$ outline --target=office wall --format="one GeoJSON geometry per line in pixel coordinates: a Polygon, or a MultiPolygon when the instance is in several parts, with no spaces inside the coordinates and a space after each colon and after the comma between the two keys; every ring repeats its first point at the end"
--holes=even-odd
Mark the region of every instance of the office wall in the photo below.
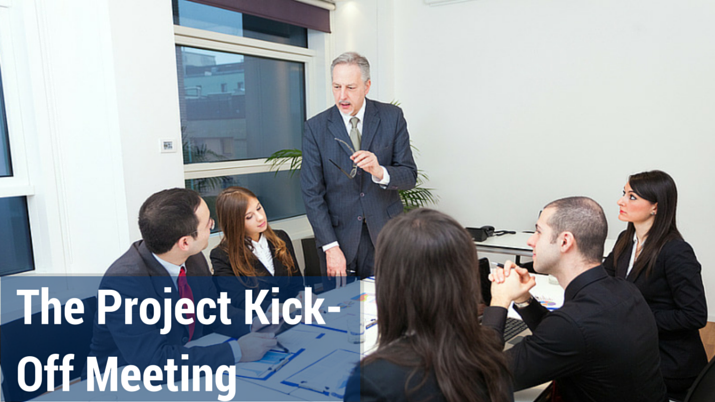
{"type": "MultiPolygon", "coordinates": [[[[715,145],[715,47],[712,40],[715,36],[715,4],[708,1],[563,1],[478,0],[433,7],[416,0],[390,0],[394,23],[388,26],[378,16],[351,25],[352,33],[368,39],[356,42],[374,63],[391,63],[393,71],[378,78],[392,81],[394,96],[401,101],[413,140],[420,150],[417,164],[431,176],[430,184],[441,198],[438,208],[456,217],[466,225],[495,225],[498,229],[531,230],[542,206],[555,198],[586,194],[601,203],[609,218],[609,237],[615,238],[625,225],[617,219],[617,201],[629,174],[652,169],[664,169],[674,177],[679,187],[679,228],[693,246],[703,266],[703,277],[711,307],[715,305],[715,255],[709,252],[715,213],[710,203],[715,197],[715,160],[711,155],[715,145]],[[380,50],[384,38],[393,50],[380,50]]],[[[376,15],[379,6],[370,0],[341,1],[335,15],[347,19],[350,6],[361,10],[354,18],[376,15]]],[[[709,321],[715,321],[715,308],[711,308],[709,321]]],[[[346,37],[338,31],[335,38],[346,37]]]]}
{"type": "Polygon", "coordinates": [[[23,72],[23,114],[28,163],[35,194],[29,198],[37,273],[101,273],[139,237],[136,218],[139,207],[149,194],[164,188],[183,186],[183,164],[180,152],[160,154],[160,139],[175,139],[180,148],[180,132],[171,10],[171,0],[147,1],[76,0],[65,2],[28,0],[11,4],[14,37],[18,63],[23,72]]]}

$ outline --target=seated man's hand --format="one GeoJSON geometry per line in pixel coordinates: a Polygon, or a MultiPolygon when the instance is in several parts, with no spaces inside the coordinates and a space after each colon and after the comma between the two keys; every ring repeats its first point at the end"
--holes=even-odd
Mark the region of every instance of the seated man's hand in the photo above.
{"type": "Polygon", "coordinates": [[[262,333],[252,332],[243,336],[237,340],[242,354],[240,361],[245,362],[255,361],[261,359],[267,351],[276,345],[277,341],[274,333],[262,333]]]}
{"type": "MultiPolygon", "coordinates": [[[[279,330],[280,326],[284,323],[284,319],[281,312],[283,308],[279,308],[279,324],[264,324],[260,321],[258,316],[256,315],[253,320],[251,328],[251,332],[275,333],[279,330]]],[[[266,312],[266,316],[271,323],[272,321],[272,304],[266,312]]]]}
{"type": "Polygon", "coordinates": [[[529,290],[534,287],[536,283],[535,279],[529,274],[527,270],[516,266],[512,261],[506,261],[504,269],[497,269],[489,275],[492,282],[491,288],[492,296],[491,306],[500,306],[505,308],[509,307],[512,301],[520,302],[525,301],[530,297],[529,290]]]}

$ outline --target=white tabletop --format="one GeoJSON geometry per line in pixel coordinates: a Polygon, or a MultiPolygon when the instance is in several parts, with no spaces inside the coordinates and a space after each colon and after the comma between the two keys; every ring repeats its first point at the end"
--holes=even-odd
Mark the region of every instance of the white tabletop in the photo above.
{"type": "MultiPolygon", "coordinates": [[[[532,257],[532,248],[527,245],[527,241],[533,233],[527,232],[518,232],[515,234],[507,234],[499,236],[494,236],[488,237],[484,242],[474,242],[478,251],[500,254],[528,257],[532,257]]],[[[611,251],[615,244],[615,240],[611,239],[606,239],[604,247],[604,259],[611,251]]]]}

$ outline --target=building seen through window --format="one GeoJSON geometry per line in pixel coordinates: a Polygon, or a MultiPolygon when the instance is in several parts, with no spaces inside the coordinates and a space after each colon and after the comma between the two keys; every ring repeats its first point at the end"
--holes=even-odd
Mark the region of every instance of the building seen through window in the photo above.
{"type": "Polygon", "coordinates": [[[300,195],[299,174],[269,172],[264,159],[280,149],[301,149],[303,127],[306,116],[305,61],[295,60],[295,54],[280,54],[290,46],[307,47],[307,29],[278,22],[182,0],[175,0],[174,5],[175,23],[183,26],[270,42],[266,44],[272,56],[250,54],[256,50],[241,45],[241,39],[227,51],[225,44],[216,42],[212,50],[212,35],[208,34],[200,46],[188,46],[181,38],[177,39],[176,53],[182,141],[185,169],[186,187],[198,191],[207,202],[215,220],[214,205],[216,196],[226,187],[237,185],[250,188],[266,207],[269,221],[305,214],[304,206],[300,195]]]}

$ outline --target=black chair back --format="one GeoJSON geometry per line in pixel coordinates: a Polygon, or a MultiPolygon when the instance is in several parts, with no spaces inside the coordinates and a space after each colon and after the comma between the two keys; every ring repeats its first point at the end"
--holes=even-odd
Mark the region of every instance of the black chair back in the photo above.
{"type": "Polygon", "coordinates": [[[696,379],[689,391],[684,401],[685,402],[712,402],[715,398],[715,358],[713,358],[696,379]]]}

